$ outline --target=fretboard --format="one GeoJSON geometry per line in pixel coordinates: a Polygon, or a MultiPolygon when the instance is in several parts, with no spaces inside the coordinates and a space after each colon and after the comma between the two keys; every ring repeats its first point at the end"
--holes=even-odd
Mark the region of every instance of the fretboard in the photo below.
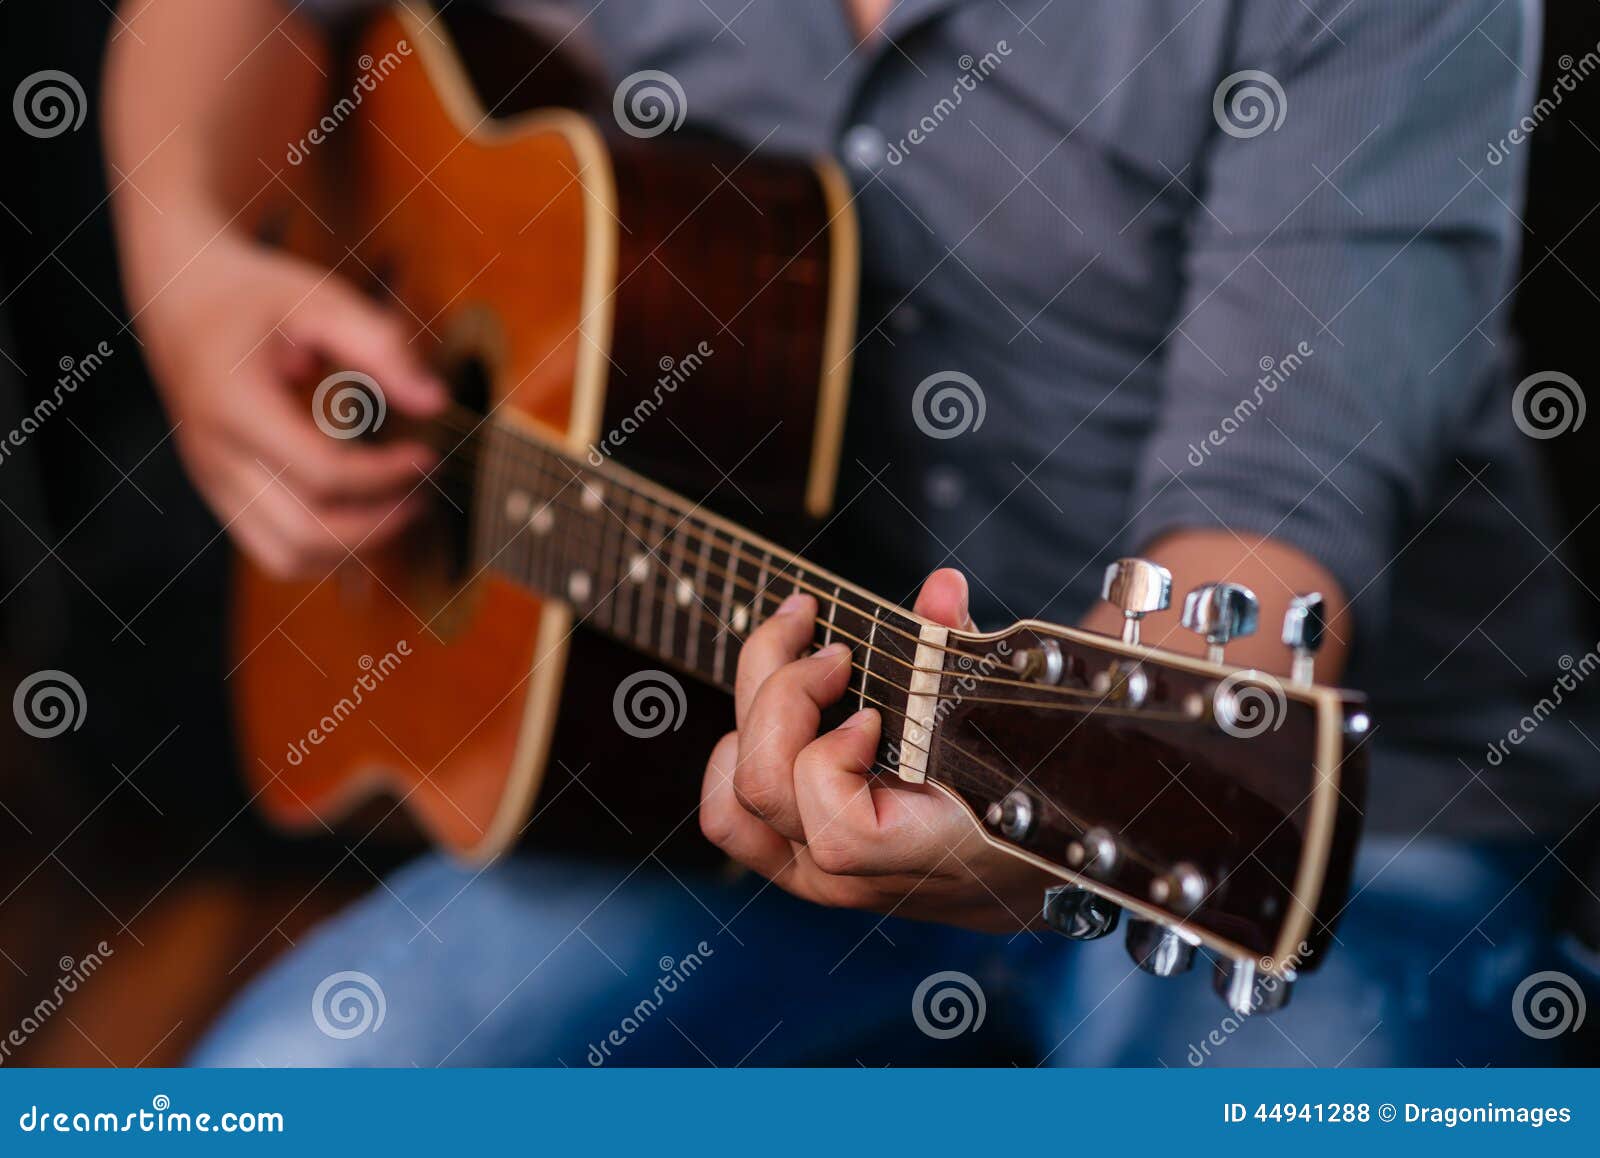
{"type": "Polygon", "coordinates": [[[877,707],[884,720],[882,763],[896,767],[900,740],[926,747],[927,735],[902,736],[922,623],[901,609],[855,588],[824,570],[609,462],[599,468],[507,426],[489,421],[481,430],[474,533],[475,569],[487,567],[535,591],[571,603],[581,621],[657,660],[732,691],[742,643],[791,593],[804,592],[818,601],[813,648],[837,642],[851,647],[851,677],[843,708],[877,707]]]}

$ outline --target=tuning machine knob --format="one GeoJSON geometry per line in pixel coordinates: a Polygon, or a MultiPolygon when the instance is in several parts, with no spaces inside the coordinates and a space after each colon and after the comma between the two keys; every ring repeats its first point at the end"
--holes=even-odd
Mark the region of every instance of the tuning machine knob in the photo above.
{"type": "Polygon", "coordinates": [[[1140,969],[1155,976],[1172,977],[1189,971],[1193,964],[1195,953],[1195,945],[1176,931],[1152,921],[1136,919],[1129,922],[1126,940],[1127,951],[1140,969]]]}
{"type": "Polygon", "coordinates": [[[1204,637],[1207,644],[1207,660],[1216,663],[1223,662],[1225,645],[1233,639],[1253,635],[1258,625],[1259,601],[1249,588],[1228,581],[1202,585],[1189,592],[1185,599],[1181,620],[1183,626],[1204,637]]]}
{"type": "Polygon", "coordinates": [[[1046,889],[1042,916],[1051,929],[1070,939],[1084,941],[1095,940],[1114,932],[1119,922],[1121,907],[1084,888],[1070,885],[1061,885],[1046,889]]]}
{"type": "Polygon", "coordinates": [[[1212,986],[1232,1013],[1241,1017],[1256,1013],[1272,1013],[1288,1004],[1296,975],[1291,969],[1282,976],[1261,969],[1254,959],[1217,960],[1212,986]]]}
{"type": "Polygon", "coordinates": [[[1325,598],[1319,593],[1308,593],[1292,597],[1283,624],[1282,641],[1293,653],[1291,677],[1296,684],[1309,685],[1314,681],[1314,657],[1322,645],[1326,629],[1325,598]]]}
{"type": "Polygon", "coordinates": [[[1125,643],[1138,645],[1140,638],[1140,621],[1146,614],[1166,609],[1170,604],[1172,575],[1165,567],[1148,560],[1130,557],[1116,560],[1106,567],[1102,588],[1102,598],[1118,607],[1124,615],[1122,638],[1125,643]]]}

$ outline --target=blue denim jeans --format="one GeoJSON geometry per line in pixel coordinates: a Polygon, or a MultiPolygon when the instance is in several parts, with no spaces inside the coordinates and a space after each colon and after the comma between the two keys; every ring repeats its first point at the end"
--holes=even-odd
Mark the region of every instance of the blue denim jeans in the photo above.
{"type": "Polygon", "coordinates": [[[1562,1061],[1571,1037],[1535,1038],[1520,1030],[1511,999],[1524,977],[1559,969],[1592,994],[1597,982],[1543,927],[1549,887],[1561,869],[1539,849],[1476,850],[1420,840],[1409,845],[1371,841],[1359,859],[1355,893],[1325,963],[1302,980],[1288,1007],[1271,1016],[1234,1019],[1213,996],[1206,962],[1177,980],[1157,980],[1136,970],[1114,939],[1077,945],[1050,934],[990,936],[805,904],[752,877],[674,874],[654,864],[637,867],[534,855],[512,856],[481,873],[426,856],[318,931],[255,981],[210,1032],[192,1059],[197,1065],[701,1065],[1037,1063],[1056,1065],[1540,1065],[1562,1061]]]}

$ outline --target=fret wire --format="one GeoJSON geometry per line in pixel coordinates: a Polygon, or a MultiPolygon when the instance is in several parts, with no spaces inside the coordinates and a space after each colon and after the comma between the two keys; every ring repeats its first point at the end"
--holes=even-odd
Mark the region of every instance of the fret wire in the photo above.
{"type": "MultiPolygon", "coordinates": [[[[930,752],[927,748],[904,737],[903,724],[910,721],[903,707],[865,691],[868,678],[877,680],[893,693],[904,693],[906,689],[881,675],[871,674],[867,668],[852,661],[851,668],[863,671],[863,690],[860,694],[864,703],[868,702],[902,722],[902,735],[895,741],[885,733],[880,739],[879,750],[885,750],[893,743],[923,752],[930,752]]],[[[954,751],[967,757],[994,775],[1011,782],[1015,779],[977,754],[965,750],[947,737],[946,741],[954,751]]],[[[1082,828],[1083,821],[1058,804],[1054,804],[1070,821],[1082,828]]],[[[890,776],[898,777],[898,770],[880,760],[874,763],[890,776]]],[[[1110,714],[1132,715],[1136,713],[1115,711],[1110,714]]],[[[777,601],[778,595],[769,592],[770,597],[777,601]]],[[[813,654],[820,648],[813,648],[813,654]]]]}
{"type": "MultiPolygon", "coordinates": [[[[606,605],[608,628],[615,634],[617,596],[621,592],[623,580],[620,555],[608,545],[608,536],[615,534],[616,515],[611,509],[605,489],[600,489],[600,509],[612,515],[602,523],[599,555],[595,570],[600,579],[597,588],[605,593],[597,597],[606,605]]],[[[597,603],[596,618],[600,614],[597,603]]]]}
{"type": "MultiPolygon", "coordinates": [[[[841,594],[837,602],[830,599],[830,614],[834,617],[833,629],[835,634],[841,635],[859,644],[866,644],[868,640],[837,625],[837,610],[840,605],[857,615],[865,622],[873,623],[875,631],[880,619],[879,608],[873,608],[870,620],[866,614],[843,600],[843,588],[838,588],[841,594]]],[[[752,609],[752,627],[766,618],[766,600],[771,599],[776,606],[784,597],[772,589],[780,578],[789,572],[790,568],[785,569],[767,578],[765,589],[753,592],[756,602],[752,609]]],[[[663,610],[676,607],[675,590],[670,589],[662,597],[663,610]]],[[[888,650],[889,656],[902,666],[915,671],[913,663],[900,654],[888,650]]],[[[750,583],[733,572],[725,572],[730,585],[736,588],[750,583]]],[[[646,614],[641,617],[641,623],[648,629],[655,605],[653,601],[646,605],[646,614]]],[[[555,594],[564,596],[563,584],[553,578],[548,590],[555,594]]],[[[660,547],[667,542],[667,532],[663,529],[663,536],[652,549],[658,558],[661,553],[660,547]]],[[[674,583],[682,576],[676,576],[668,569],[655,567],[653,571],[666,575],[674,583]]],[[[576,542],[573,529],[566,526],[563,542],[570,544],[576,542]]],[[[771,571],[771,557],[770,552],[763,556],[763,576],[771,571]]],[[[674,538],[672,552],[681,554],[682,538],[674,538]]],[[[576,560],[578,555],[573,549],[563,553],[565,558],[576,560]]],[[[676,646],[665,646],[661,650],[677,655],[676,646]]],[[[795,574],[804,580],[804,569],[795,567],[795,574]]],[[[581,513],[579,508],[567,506],[562,509],[575,513],[581,513]]],[[[632,492],[625,489],[624,494],[632,499],[632,492]]],[[[880,644],[878,650],[886,651],[880,644]]],[[[663,639],[667,637],[663,629],[663,639]]],[[[719,570],[713,566],[708,569],[719,570]]]]}
{"type": "Polygon", "coordinates": [[[870,676],[871,659],[874,649],[878,624],[878,618],[876,609],[873,610],[872,622],[864,657],[860,708],[865,708],[866,689],[867,681],[870,676]]]}
{"type": "MultiPolygon", "coordinates": [[[[834,632],[868,649],[871,653],[886,654],[897,663],[913,672],[931,672],[953,681],[969,674],[974,681],[994,682],[994,678],[942,669],[916,667],[915,662],[875,644],[878,616],[874,608],[870,638],[863,638],[834,624],[834,632]]],[[[1097,703],[1079,710],[1090,712],[1098,710],[1109,715],[1123,715],[1141,718],[1185,722],[1189,717],[1176,713],[1158,713],[1143,709],[1136,713],[1097,703]]],[[[973,696],[963,696],[965,702],[986,703],[1045,708],[1059,707],[1071,709],[1077,706],[1064,704],[1056,705],[1036,700],[973,696]]],[[[864,672],[863,686],[866,678],[876,679],[902,694],[909,693],[909,688],[859,665],[851,665],[864,672]]],[[[676,599],[676,581],[673,586],[661,590],[660,598],[663,604],[674,604],[676,599]]],[[[770,588],[757,594],[764,601],[770,598],[776,606],[784,598],[770,588]]],[[[667,655],[678,656],[681,650],[675,646],[676,634],[673,647],[660,649],[667,655]]],[[[698,663],[691,661],[685,665],[694,670],[699,671],[698,663]]],[[[727,572],[730,584],[737,582],[731,572],[727,572]]],[[[1080,694],[1088,698],[1097,694],[1085,691],[1080,694]]],[[[641,590],[641,597],[650,598],[650,592],[641,590]]],[[[818,626],[824,625],[824,619],[814,619],[818,626]]],[[[1051,689],[1057,693],[1074,689],[1051,689]]],[[[859,609],[848,608],[859,615],[859,609]]],[[[735,640],[740,638],[734,633],[735,640]]]]}
{"type": "Polygon", "coordinates": [[[705,590],[705,585],[709,551],[713,545],[714,536],[708,535],[702,542],[699,554],[699,562],[695,592],[691,607],[691,623],[686,653],[691,667],[697,667],[701,631],[703,627],[703,605],[700,593],[705,590]]]}
{"type": "MultiPolygon", "coordinates": [[[[750,610],[752,631],[765,616],[765,593],[792,565],[796,576],[795,590],[808,588],[823,601],[834,603],[834,599],[808,581],[805,568],[798,558],[769,579],[768,574],[772,569],[773,553],[765,550],[761,556],[762,566],[757,581],[756,598],[750,610]]],[[[885,651],[903,665],[914,670],[914,665],[902,655],[888,649],[884,644],[897,637],[913,645],[920,643],[920,634],[909,631],[876,613],[874,617],[888,633],[877,633],[886,641],[876,645],[880,651],[885,651]]],[[[663,526],[672,508],[626,484],[625,480],[616,480],[632,502],[636,497],[663,526]]],[[[994,683],[1005,683],[1062,696],[1084,698],[1095,694],[1086,690],[1059,688],[1046,689],[1020,679],[992,676],[976,677],[994,683]]],[[[873,596],[866,596],[880,612],[898,616],[919,629],[921,625],[900,609],[873,596]]],[[[559,457],[553,452],[546,451],[538,444],[519,438],[516,443],[517,449],[554,458],[559,457]]],[[[680,517],[680,524],[687,522],[691,533],[700,536],[712,533],[709,524],[703,528],[694,526],[695,513],[688,511],[680,517]]],[[[972,656],[971,652],[959,648],[939,646],[939,651],[959,656],[972,656]]],[[[523,454],[522,461],[548,476],[548,468],[541,467],[536,459],[523,454]]],[[[734,547],[742,560],[753,561],[754,556],[746,553],[734,538],[734,547]]],[[[845,600],[846,590],[842,586],[837,600],[849,609],[861,611],[845,600]]],[[[735,575],[733,581],[736,587],[745,582],[735,575]]],[[[571,466],[562,459],[562,464],[571,470],[571,466]]],[[[564,509],[572,511],[568,504],[564,509]]],[[[854,598],[856,592],[848,592],[854,598]]]]}
{"type": "MultiPolygon", "coordinates": [[[[902,709],[871,695],[867,690],[869,681],[875,679],[894,691],[904,693],[906,689],[883,676],[872,673],[870,669],[870,656],[873,652],[886,650],[876,645],[878,627],[880,622],[879,608],[872,608],[867,640],[863,641],[868,649],[867,654],[868,660],[866,664],[855,664],[853,661],[851,666],[863,671],[860,696],[861,701],[869,700],[884,710],[905,720],[907,715],[902,709]]],[[[795,591],[807,585],[806,567],[797,560],[789,566],[784,568],[778,574],[786,573],[792,566],[795,579],[795,591]]],[[[966,753],[970,758],[1004,780],[1012,779],[1001,770],[994,767],[972,753],[966,753]]],[[[842,601],[839,597],[843,589],[836,589],[835,597],[830,602],[830,623],[837,627],[837,608],[842,601]]],[[[764,588],[755,593],[758,606],[764,605],[767,592],[764,588]]],[[[1032,701],[1010,701],[1024,706],[1045,707],[1053,706],[1032,701]]],[[[737,576],[731,567],[725,574],[729,584],[737,582],[737,576]]],[[[914,669],[914,663],[907,663],[902,656],[889,652],[898,662],[914,669]]],[[[901,743],[921,750],[922,746],[905,739],[902,731],[901,743]]],[[[897,771],[884,765],[879,760],[875,766],[883,766],[886,772],[893,774],[897,771]]],[[[763,573],[770,568],[770,556],[763,561],[763,573]]],[[[865,618],[861,610],[847,604],[848,609],[865,618]]],[[[707,525],[704,533],[714,537],[714,530],[707,525]]],[[[1113,711],[1107,714],[1133,715],[1134,713],[1113,711]]],[[[951,743],[952,750],[960,751],[960,747],[952,741],[946,741],[951,743]]],[[[773,592],[774,603],[781,602],[781,598],[773,592]]],[[[887,747],[888,740],[881,742],[880,747],[887,747]]],[[[1138,713],[1141,717],[1148,718],[1149,713],[1138,713]]],[[[631,495],[631,488],[624,488],[625,493],[631,495]]],[[[978,702],[984,702],[978,697],[971,697],[978,702]]],[[[735,558],[730,552],[730,564],[735,558]]],[[[850,634],[841,630],[841,634],[850,634]]],[[[1072,707],[1064,704],[1060,707],[1072,707]]],[[[704,580],[703,575],[701,581],[703,586],[704,580]]],[[[679,546],[681,552],[681,540],[679,546]]]]}
{"type": "MultiPolygon", "coordinates": [[[[860,697],[862,701],[869,699],[886,710],[905,718],[904,712],[867,694],[867,686],[869,679],[875,678],[898,690],[905,690],[881,676],[875,676],[870,671],[871,656],[876,652],[887,650],[877,645],[878,628],[880,623],[880,609],[874,606],[871,610],[870,625],[865,643],[866,647],[866,663],[860,666],[863,673],[860,697]]],[[[828,600],[830,607],[828,618],[829,629],[828,633],[831,637],[833,627],[836,625],[838,608],[843,601],[841,597],[841,588],[835,587],[834,596],[828,600]]],[[[739,558],[731,550],[728,554],[729,569],[725,572],[725,588],[729,587],[739,580],[737,569],[739,558]]],[[[808,586],[805,566],[797,558],[793,565],[796,580],[795,590],[799,590],[804,586],[808,586]]],[[[1003,772],[988,765],[986,761],[978,760],[976,761],[1004,780],[1010,780],[1003,772]]],[[[1001,703],[1010,702],[1027,706],[1046,707],[1051,706],[1031,701],[1014,701],[994,700],[1001,703]]],[[[764,605],[766,592],[764,585],[756,591],[755,599],[758,605],[764,605]]],[[[874,769],[879,768],[893,776],[896,770],[889,767],[880,760],[874,762],[874,769]]],[[[715,533],[713,528],[707,525],[704,532],[714,544],[715,533]]],[[[868,618],[857,608],[845,603],[847,608],[865,620],[868,618]]],[[[902,656],[894,655],[896,660],[915,670],[914,664],[907,664],[902,656]]],[[[957,649],[945,648],[945,651],[963,655],[970,654],[957,649]]],[[[624,492],[631,500],[633,492],[631,487],[624,487],[624,492]]],[[[891,630],[910,638],[908,634],[888,624],[891,630]]],[[[770,558],[763,562],[763,577],[770,563],[770,558]]],[[[1081,826],[1081,822],[1063,810],[1064,814],[1081,826]]],[[[680,523],[692,517],[693,512],[688,512],[680,523]]],[[[703,556],[708,555],[710,547],[703,547],[703,556]]],[[[605,552],[605,544],[602,536],[601,549],[603,555],[605,552]]],[[[704,567],[700,579],[702,587],[704,583],[704,567]]],[[[575,541],[570,535],[566,538],[569,544],[575,541]]],[[[1112,714],[1135,714],[1113,711],[1112,714]]],[[[774,595],[775,602],[782,602],[778,597],[774,595]]],[[[1142,716],[1148,717],[1148,713],[1137,713],[1142,716]]],[[[978,679],[992,679],[992,677],[980,677],[978,679]]],[[[557,496],[553,496],[551,501],[554,502],[557,496]]],[[[902,738],[902,743],[910,743],[902,738]]],[[[821,597],[821,591],[815,592],[821,597]]],[[[726,624],[722,630],[727,631],[726,624]]],[[[886,742],[879,746],[887,746],[886,742]]],[[[691,525],[691,532],[695,529],[691,525]]],[[[1008,682],[1021,682],[1019,681],[1004,681],[1008,682]]],[[[953,749],[957,746],[952,744],[953,749]]],[[[892,655],[892,652],[885,652],[892,655]]]]}
{"type": "MultiPolygon", "coordinates": [[[[518,455],[523,464],[531,467],[549,477],[553,472],[540,459],[553,460],[575,476],[579,474],[564,455],[517,435],[512,441],[512,448],[523,453],[518,455]]],[[[795,590],[809,589],[823,598],[829,598],[810,579],[808,565],[797,556],[790,556],[790,560],[769,580],[761,581],[764,588],[792,568],[795,573],[795,590]]],[[[657,515],[663,528],[663,542],[669,534],[665,529],[666,516],[672,515],[672,507],[627,485],[625,480],[616,479],[631,499],[636,497],[657,515]]],[[[698,536],[709,531],[709,524],[703,528],[694,525],[695,511],[691,509],[682,512],[678,524],[689,523],[691,533],[698,536]]],[[[900,615],[920,629],[920,624],[900,610],[872,596],[867,596],[886,610],[900,615]]],[[[886,622],[885,626],[915,639],[916,634],[886,622]]],[[[770,570],[772,552],[766,551],[763,556],[765,569],[770,570]]],[[[570,511],[571,504],[562,504],[570,511]]]]}
{"type": "Polygon", "coordinates": [[[670,581],[669,600],[663,611],[663,624],[664,650],[674,655],[682,653],[676,648],[678,611],[680,607],[678,592],[686,581],[683,574],[684,540],[681,533],[682,525],[681,520],[667,532],[672,541],[670,553],[675,562],[668,564],[670,581]]]}
{"type": "Polygon", "coordinates": [[[728,637],[732,632],[732,611],[731,602],[733,591],[734,559],[731,547],[726,553],[729,566],[725,571],[722,591],[721,608],[715,642],[714,678],[720,684],[726,667],[726,654],[728,637]]]}
{"type": "Polygon", "coordinates": [[[623,513],[617,520],[617,550],[619,554],[619,573],[624,577],[616,594],[618,604],[626,610],[623,625],[617,632],[620,637],[631,640],[636,636],[642,608],[641,593],[648,571],[648,555],[637,548],[637,534],[631,522],[634,503],[634,495],[631,488],[624,487],[619,505],[623,513]]]}
{"type": "MultiPolygon", "coordinates": [[[[615,541],[614,553],[618,578],[611,595],[613,602],[612,633],[624,638],[629,635],[628,620],[628,600],[632,582],[631,553],[626,552],[627,543],[625,522],[612,511],[612,519],[608,521],[608,527],[613,533],[615,541]]],[[[625,503],[631,488],[621,488],[625,503]]]]}
{"type": "MultiPolygon", "coordinates": [[[[836,601],[829,599],[831,627],[832,633],[848,639],[857,644],[873,646],[867,639],[840,626],[837,620],[837,610],[841,606],[860,617],[866,623],[871,623],[874,636],[881,620],[879,610],[873,607],[870,619],[863,611],[843,601],[841,589],[841,597],[836,601]]],[[[789,569],[785,568],[784,572],[771,576],[765,589],[753,592],[758,604],[753,610],[752,622],[758,622],[766,617],[765,601],[770,598],[775,606],[785,598],[771,588],[789,569]]],[[[655,572],[667,576],[672,582],[661,598],[663,611],[676,607],[676,582],[682,576],[674,576],[670,569],[654,568],[655,572]]],[[[876,645],[876,650],[883,652],[901,666],[913,671],[918,670],[934,672],[938,669],[918,669],[911,660],[881,645],[876,645]]],[[[749,583],[730,571],[723,571],[728,585],[735,588],[749,583]]],[[[663,646],[661,650],[670,654],[678,654],[675,632],[669,645],[663,646]]],[[[646,605],[647,614],[641,618],[641,622],[647,625],[652,621],[649,612],[654,610],[656,604],[652,601],[646,605]]],[[[554,594],[563,595],[560,582],[552,582],[550,589],[554,594]]],[[[674,553],[681,553],[682,539],[676,538],[672,549],[674,553]]],[[[572,530],[568,528],[563,541],[570,543],[575,541],[572,530]]],[[[667,540],[664,536],[653,549],[659,557],[661,547],[667,540]]],[[[830,627],[829,621],[818,619],[819,626],[830,627]]],[[[566,557],[576,559],[576,551],[567,551],[566,557]]],[[[763,571],[771,570],[768,557],[763,571]]],[[[706,570],[721,570],[710,563],[706,570]]],[[[797,568],[795,573],[803,576],[803,571],[797,568]]],[[[663,628],[663,639],[669,638],[663,628]]],[[[577,510],[569,507],[569,511],[577,510]]]]}
{"type": "Polygon", "coordinates": [[[771,551],[764,551],[761,558],[761,566],[756,586],[752,594],[751,607],[751,627],[753,631],[761,622],[764,609],[764,602],[767,591],[767,576],[770,569],[771,559],[771,551]]]}
{"type": "MultiPolygon", "coordinates": [[[[506,446],[497,449],[492,443],[489,447],[502,466],[509,458],[524,466],[530,466],[547,479],[554,475],[551,463],[564,468],[569,476],[562,489],[573,481],[582,481],[582,476],[570,458],[558,450],[532,440],[507,426],[488,421],[490,435],[499,435],[506,446]]],[[[769,581],[763,580],[762,587],[768,586],[783,574],[792,570],[795,590],[810,590],[833,606],[839,602],[854,610],[844,595],[843,588],[836,586],[834,595],[828,597],[815,583],[811,568],[799,557],[793,556],[769,581]]],[[[622,480],[603,475],[604,481],[616,481],[631,504],[635,500],[645,503],[652,513],[671,515],[672,507],[635,489],[622,480]]],[[[710,525],[696,526],[694,509],[683,511],[678,524],[689,523],[689,533],[695,537],[715,536],[710,525]]],[[[480,437],[473,430],[448,453],[452,457],[466,457],[458,452],[465,446],[474,454],[478,448],[471,445],[471,440],[480,437]]],[[[883,609],[899,614],[913,626],[920,627],[915,620],[873,596],[865,596],[883,609]]],[[[534,585],[565,594],[559,578],[554,576],[549,583],[534,585]]],[[[915,639],[913,634],[891,623],[884,623],[890,630],[915,639]]],[[[549,501],[571,511],[572,505],[561,503],[559,490],[549,501]]],[[[771,551],[764,554],[766,568],[770,570],[771,551]]],[[[675,532],[663,531],[663,542],[675,532]]],[[[472,415],[474,422],[480,425],[486,421],[472,415]]],[[[665,527],[665,517],[659,517],[660,524],[665,527]]],[[[570,537],[563,541],[570,547],[570,537]]],[[[740,556],[749,559],[741,549],[740,556]]]]}

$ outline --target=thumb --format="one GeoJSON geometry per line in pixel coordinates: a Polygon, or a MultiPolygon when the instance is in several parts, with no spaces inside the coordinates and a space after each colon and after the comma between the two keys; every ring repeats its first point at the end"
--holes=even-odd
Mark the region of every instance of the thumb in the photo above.
{"type": "Polygon", "coordinates": [[[341,279],[332,276],[317,287],[284,325],[293,343],[308,345],[338,369],[365,371],[377,381],[387,401],[403,413],[417,417],[430,417],[443,407],[449,395],[444,383],[427,368],[416,346],[408,341],[404,328],[396,318],[341,279]]]}
{"type": "Polygon", "coordinates": [[[969,587],[965,576],[959,571],[947,568],[938,570],[931,574],[922,586],[914,607],[915,613],[935,622],[958,629],[972,630],[974,626],[969,613],[969,587]]]}

